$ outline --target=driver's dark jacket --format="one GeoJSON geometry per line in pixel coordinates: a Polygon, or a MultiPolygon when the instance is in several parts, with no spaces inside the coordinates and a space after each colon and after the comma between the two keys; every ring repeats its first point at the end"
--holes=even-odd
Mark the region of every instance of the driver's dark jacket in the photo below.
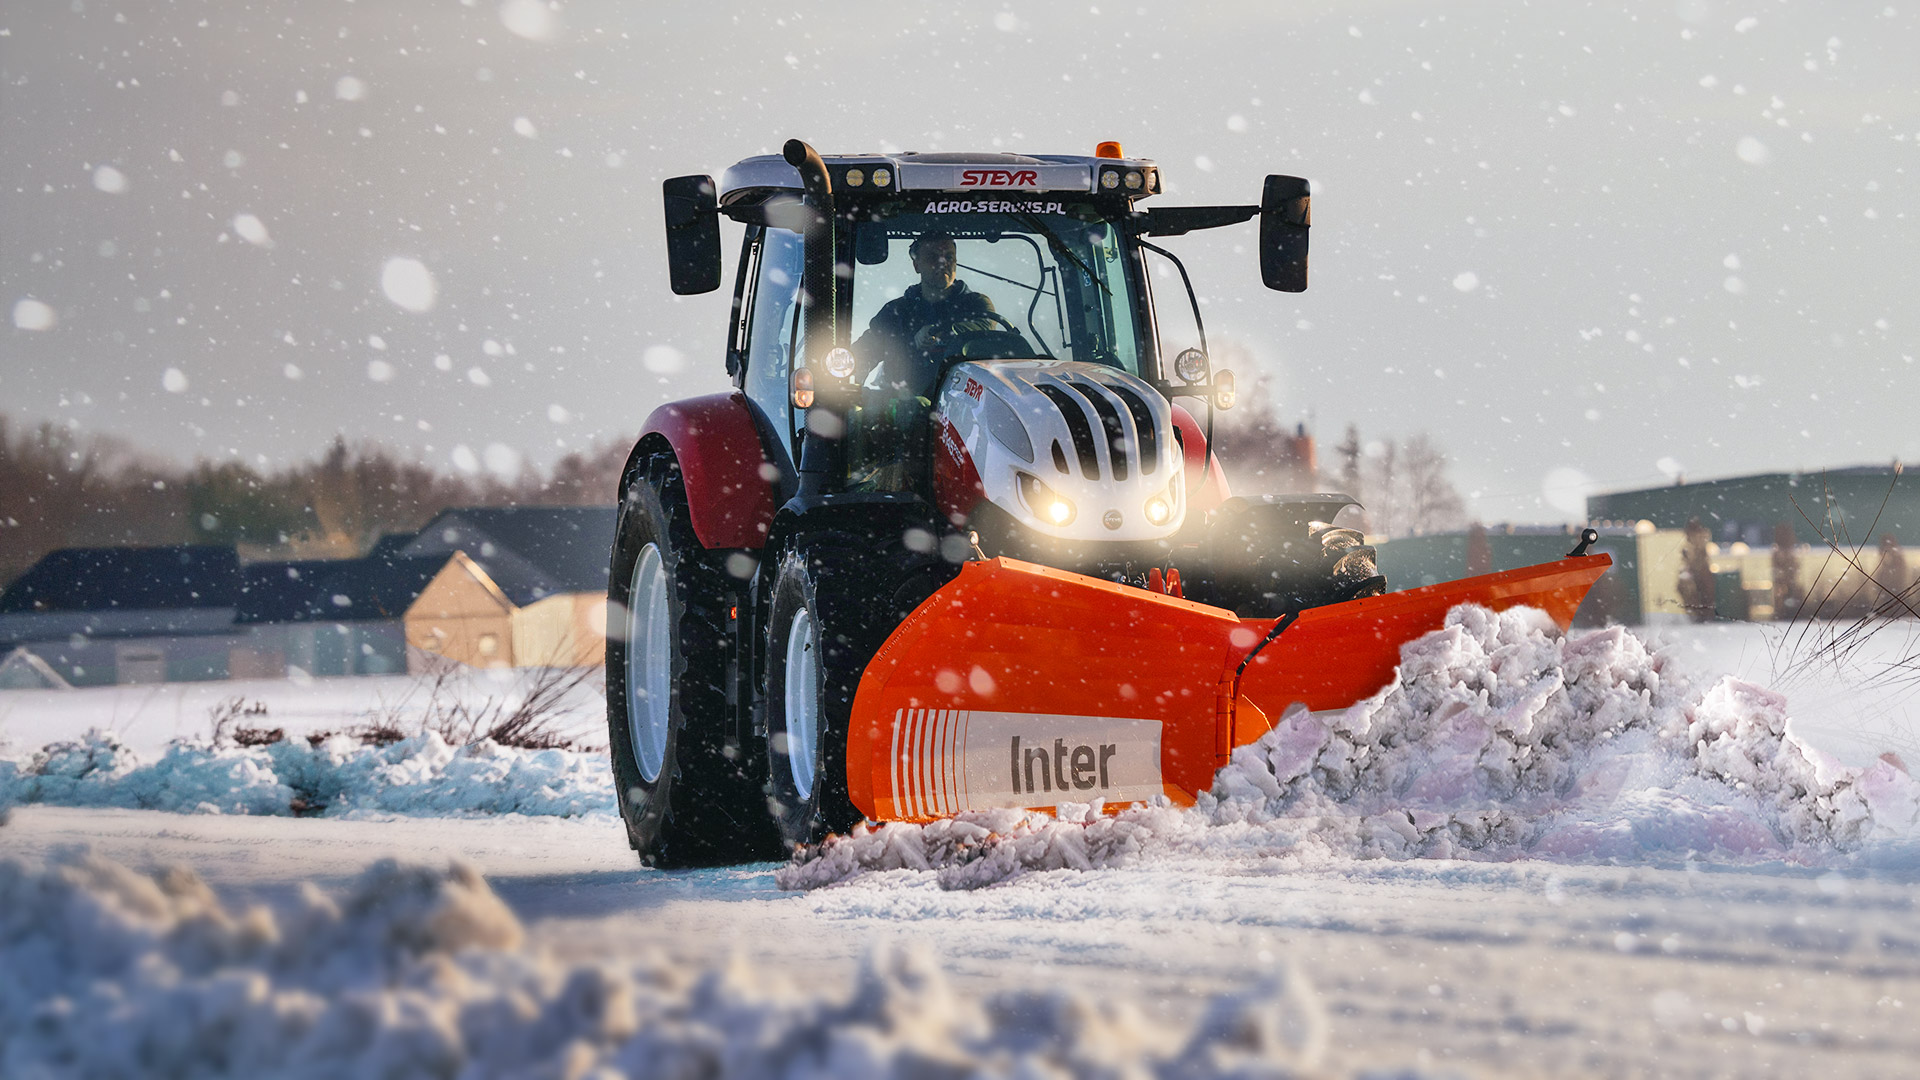
{"type": "Polygon", "coordinates": [[[937,301],[928,301],[917,282],[903,295],[885,304],[872,319],[867,330],[855,346],[856,350],[881,351],[908,350],[919,332],[928,326],[947,327],[963,332],[994,329],[995,320],[978,317],[996,311],[989,297],[969,289],[964,281],[956,280],[945,296],[937,301]]]}

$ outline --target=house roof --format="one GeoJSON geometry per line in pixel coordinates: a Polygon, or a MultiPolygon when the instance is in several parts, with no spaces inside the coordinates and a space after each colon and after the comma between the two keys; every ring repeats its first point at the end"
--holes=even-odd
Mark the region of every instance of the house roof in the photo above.
{"type": "Polygon", "coordinates": [[[336,622],[381,619],[399,620],[449,558],[443,555],[406,557],[375,547],[375,553],[360,559],[256,563],[246,568],[235,621],[242,624],[320,621],[336,622]]]}
{"type": "Polygon", "coordinates": [[[67,680],[41,658],[23,648],[15,648],[0,661],[0,689],[73,689],[67,680]]]}
{"type": "Polygon", "coordinates": [[[402,550],[406,556],[449,555],[458,549],[478,563],[515,604],[524,606],[551,594],[605,591],[609,560],[617,519],[617,507],[567,507],[462,508],[441,512],[402,550]]]}
{"type": "Polygon", "coordinates": [[[216,546],[69,548],[50,552],[0,594],[0,614],[130,610],[233,608],[240,593],[242,571],[234,548],[216,546]]]}
{"type": "Polygon", "coordinates": [[[366,558],[387,557],[397,556],[417,537],[418,533],[388,533],[380,536],[367,552],[366,558]]]}

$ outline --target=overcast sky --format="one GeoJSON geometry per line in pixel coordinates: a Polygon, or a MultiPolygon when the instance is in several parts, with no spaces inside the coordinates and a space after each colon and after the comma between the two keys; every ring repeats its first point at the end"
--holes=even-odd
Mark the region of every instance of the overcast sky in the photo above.
{"type": "Polygon", "coordinates": [[[1901,3],[1365,3],[831,4],[801,8],[690,4],[268,0],[158,3],[47,0],[0,11],[0,405],[0,412],[113,434],[179,458],[233,456],[276,464],[312,455],[336,434],[398,443],[443,468],[539,463],[603,437],[629,437],[658,402],[721,388],[726,295],[675,299],[665,285],[658,182],[806,138],[824,151],[969,149],[1085,153],[1106,138],[1162,163],[1171,202],[1255,202],[1265,172],[1294,172],[1314,180],[1313,287],[1298,297],[1260,288],[1250,227],[1174,240],[1206,299],[1210,335],[1249,349],[1289,419],[1306,419],[1328,447],[1354,422],[1370,440],[1428,432],[1452,456],[1454,476],[1484,520],[1563,520],[1582,477],[1608,490],[1656,484],[1676,468],[1694,477],[1920,458],[1915,169],[1920,166],[1920,40],[1914,12],[1901,3]]]}

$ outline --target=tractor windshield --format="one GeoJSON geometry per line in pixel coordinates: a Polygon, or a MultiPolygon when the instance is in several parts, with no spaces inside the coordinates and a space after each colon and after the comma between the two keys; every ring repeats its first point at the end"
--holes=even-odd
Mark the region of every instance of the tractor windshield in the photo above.
{"type": "Polygon", "coordinates": [[[883,379],[929,395],[943,365],[956,358],[1047,358],[1098,363],[1140,373],[1142,337],[1134,309],[1131,264],[1123,248],[1121,231],[1090,207],[1052,201],[982,201],[939,198],[884,208],[856,226],[852,308],[856,358],[868,373],[884,365],[883,379]]]}

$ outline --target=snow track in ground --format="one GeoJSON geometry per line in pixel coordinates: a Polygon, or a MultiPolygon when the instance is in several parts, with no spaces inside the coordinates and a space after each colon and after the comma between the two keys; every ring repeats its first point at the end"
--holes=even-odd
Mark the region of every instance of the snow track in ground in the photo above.
{"type": "Polygon", "coordinates": [[[1237,993],[1214,999],[1193,1025],[1152,1019],[1124,1002],[1064,991],[1014,991],[977,999],[958,993],[925,954],[873,952],[850,989],[789,986],[734,964],[694,970],[657,960],[622,966],[568,966],[524,945],[524,928],[479,874],[458,864],[443,872],[387,860],[371,867],[336,897],[307,886],[283,909],[229,909],[195,874],[181,869],[146,876],[100,856],[80,854],[39,865],[0,861],[0,1035],[0,1073],[20,1078],[55,1075],[438,1076],[907,1077],[1044,1076],[1227,1077],[1313,1074],[1327,1046],[1327,1023],[1318,996],[1287,968],[1237,993]]]}
{"type": "Polygon", "coordinates": [[[1693,858],[1840,865],[1858,857],[1883,862],[1915,833],[1920,789],[1894,758],[1850,769],[1792,734],[1783,696],[1724,677],[1703,692],[1622,627],[1562,636],[1539,612],[1462,607],[1449,614],[1445,627],[1403,647],[1399,679],[1374,697],[1337,713],[1290,711],[1258,742],[1240,749],[1191,811],[1136,807],[1111,816],[1069,803],[1053,817],[1016,811],[976,812],[922,826],[891,824],[829,841],[779,873],[784,888],[812,888],[875,870],[930,869],[948,889],[988,885],[1029,870],[1108,867],[1154,858],[1206,854],[1324,861],[1329,857],[1520,859],[1677,864],[1693,858]]]}

